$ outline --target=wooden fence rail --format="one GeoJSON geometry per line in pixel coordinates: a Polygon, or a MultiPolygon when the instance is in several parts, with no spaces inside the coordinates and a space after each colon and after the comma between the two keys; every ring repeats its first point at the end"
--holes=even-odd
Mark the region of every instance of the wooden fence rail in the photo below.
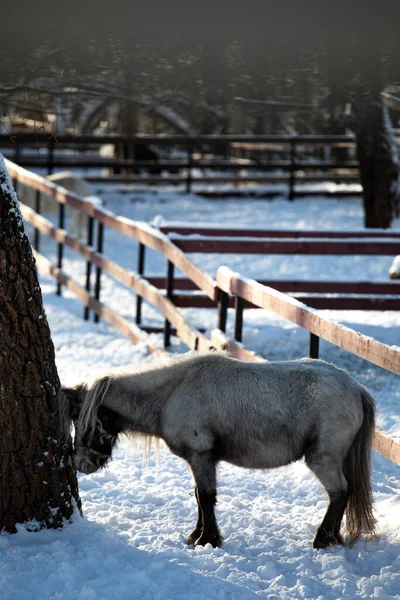
{"type": "Polygon", "coordinates": [[[206,145],[212,147],[218,146],[224,143],[284,144],[289,146],[294,143],[300,145],[329,145],[342,147],[346,145],[355,146],[355,139],[354,135],[264,135],[242,134],[202,134],[191,136],[180,134],[117,134],[103,134],[97,135],[89,134],[77,135],[73,134],[51,135],[41,132],[19,132],[8,134],[0,134],[0,146],[9,146],[13,147],[23,144],[42,145],[55,144],[66,147],[83,145],[126,144],[180,145],[185,147],[189,144],[196,146],[206,145]]]}
{"type": "Polygon", "coordinates": [[[246,300],[256,306],[273,312],[279,316],[340,347],[375,364],[400,375],[400,347],[391,347],[342,325],[336,323],[318,314],[303,303],[276,290],[262,285],[255,281],[244,278],[225,267],[220,267],[217,272],[217,286],[224,292],[246,300]]]}
{"type": "Polygon", "coordinates": [[[175,236],[170,236],[171,241],[184,252],[193,253],[273,254],[314,255],[371,255],[394,256],[400,253],[400,241],[395,239],[384,239],[372,238],[367,240],[359,239],[314,239],[310,238],[304,239],[255,239],[235,238],[235,239],[192,237],[185,239],[175,236]]]}
{"type": "Polygon", "coordinates": [[[371,239],[378,238],[387,239],[400,238],[400,231],[394,231],[386,229],[356,230],[322,230],[318,231],[312,230],[289,230],[245,228],[222,227],[218,225],[211,225],[207,226],[201,225],[182,225],[178,223],[169,222],[168,224],[160,226],[159,229],[162,233],[169,234],[176,234],[187,236],[200,235],[210,237],[278,238],[312,238],[316,239],[321,238],[331,239],[352,238],[367,238],[371,239]]]}
{"type": "MultiPolygon", "coordinates": [[[[274,161],[243,159],[204,159],[193,157],[190,166],[192,168],[223,171],[227,170],[232,171],[248,170],[249,169],[261,171],[279,170],[288,171],[293,169],[301,171],[332,170],[334,174],[340,170],[349,171],[349,173],[341,173],[345,179],[346,175],[358,182],[357,174],[359,167],[358,163],[354,161],[335,162],[331,161],[315,161],[311,162],[303,160],[296,161],[294,165],[289,161],[274,161]]],[[[62,167],[99,168],[147,170],[167,170],[178,171],[189,167],[187,159],[175,159],[145,160],[119,159],[109,158],[92,155],[83,154],[79,157],[60,155],[53,156],[52,166],[62,167]]],[[[19,166],[42,167],[47,163],[46,156],[39,156],[21,155],[18,160],[19,166]]],[[[281,181],[287,181],[286,175],[281,181]]],[[[5,152],[6,158],[11,153],[5,152]]],[[[274,180],[273,175],[270,180],[274,180]]]]}

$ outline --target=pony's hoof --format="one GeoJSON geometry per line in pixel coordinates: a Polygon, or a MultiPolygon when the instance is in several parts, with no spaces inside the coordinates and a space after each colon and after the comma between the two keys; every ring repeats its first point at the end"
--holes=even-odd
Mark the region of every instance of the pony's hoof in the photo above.
{"type": "Polygon", "coordinates": [[[201,534],[201,530],[197,529],[194,529],[190,534],[187,539],[186,541],[188,545],[195,545],[196,540],[197,540],[200,538],[201,534]]]}
{"type": "Polygon", "coordinates": [[[313,549],[322,549],[330,547],[336,547],[340,542],[334,535],[333,533],[324,531],[318,531],[313,543],[313,549]]]}
{"type": "Polygon", "coordinates": [[[213,548],[216,548],[221,546],[222,544],[222,540],[221,536],[217,533],[213,533],[206,535],[208,534],[203,533],[194,543],[195,547],[200,546],[204,546],[208,544],[211,544],[213,548]]]}

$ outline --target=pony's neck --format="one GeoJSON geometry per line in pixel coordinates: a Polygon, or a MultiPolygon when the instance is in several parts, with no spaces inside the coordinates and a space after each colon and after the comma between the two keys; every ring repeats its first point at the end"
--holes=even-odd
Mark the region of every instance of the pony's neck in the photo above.
{"type": "Polygon", "coordinates": [[[160,415],[163,406],[182,379],[186,370],[184,365],[176,363],[152,368],[145,371],[115,377],[112,381],[108,392],[104,399],[104,405],[118,412],[124,423],[124,429],[127,431],[160,437],[161,433],[160,415]]]}

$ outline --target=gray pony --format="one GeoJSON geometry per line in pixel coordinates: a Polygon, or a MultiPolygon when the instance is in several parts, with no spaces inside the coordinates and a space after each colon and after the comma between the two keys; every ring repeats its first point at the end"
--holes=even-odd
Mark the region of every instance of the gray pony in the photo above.
{"type": "Polygon", "coordinates": [[[187,461],[193,473],[198,510],[197,524],[187,539],[188,544],[220,546],[222,541],[214,511],[217,490],[216,465],[220,460],[247,468],[268,469],[285,465],[305,457],[306,464],[322,483],[329,496],[328,509],[314,539],[314,548],[324,548],[344,543],[340,532],[342,519],[345,512],[348,536],[351,543],[362,533],[373,533],[375,522],[373,515],[370,460],[375,417],[374,400],[365,388],[353,379],[347,372],[321,360],[305,359],[279,362],[245,363],[218,352],[203,354],[189,353],[143,365],[127,373],[105,375],[89,386],[83,384],[73,388],[63,388],[63,412],[68,422],[75,424],[75,443],[74,460],[78,470],[89,475],[107,464],[119,434],[136,433],[163,439],[171,452],[187,461]]]}

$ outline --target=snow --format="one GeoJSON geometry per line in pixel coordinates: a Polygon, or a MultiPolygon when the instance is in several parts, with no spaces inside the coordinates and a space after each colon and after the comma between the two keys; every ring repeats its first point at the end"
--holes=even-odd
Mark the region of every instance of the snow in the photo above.
{"type": "MultiPolygon", "coordinates": [[[[312,539],[328,503],[323,489],[302,461],[283,468],[267,471],[246,470],[222,463],[218,471],[219,497],[216,514],[225,541],[221,549],[187,547],[184,540],[195,524],[197,514],[191,477],[185,464],[161,446],[159,465],[153,448],[148,468],[145,464],[141,448],[122,438],[108,469],[91,475],[78,476],[85,519],[78,517],[62,531],[29,532],[21,526],[17,535],[0,534],[0,600],[91,600],[228,598],[246,600],[251,598],[328,600],[366,598],[385,600],[400,597],[400,467],[373,453],[373,489],[380,535],[372,541],[359,540],[353,548],[343,547],[320,551],[312,550],[312,539]]],[[[362,203],[357,199],[308,198],[290,202],[282,198],[274,200],[226,199],[219,201],[171,192],[128,191],[102,191],[93,185],[93,193],[102,197],[110,211],[137,221],[150,221],[274,228],[355,230],[362,227],[362,203]]],[[[69,291],[56,297],[54,281],[43,275],[41,283],[46,313],[51,327],[60,377],[65,386],[94,377],[97,373],[144,360],[148,354],[145,342],[135,346],[103,322],[97,324],[82,321],[83,307],[69,291]]],[[[222,263],[246,277],[387,281],[391,257],[262,256],[192,255],[195,262],[213,276],[222,263]]],[[[399,377],[321,340],[321,357],[349,370],[354,377],[367,386],[377,400],[378,425],[400,440],[399,377]]],[[[308,333],[266,311],[246,310],[244,320],[244,344],[271,359],[297,358],[308,353],[308,333]]],[[[325,315],[394,347],[398,344],[400,312],[324,311],[325,315]]],[[[105,237],[105,253],[127,268],[136,268],[137,244],[107,229],[105,237]]],[[[101,298],[130,320],[134,314],[135,300],[130,291],[105,276],[101,298]]],[[[195,325],[205,327],[208,332],[217,325],[215,310],[189,309],[185,311],[195,325]]],[[[64,269],[82,282],[86,267],[72,251],[66,251],[64,269]]],[[[166,273],[166,261],[153,251],[146,251],[146,273],[166,273]]],[[[145,303],[143,307],[143,321],[150,325],[164,323],[157,311],[145,303]]],[[[55,256],[56,244],[42,240],[47,256],[55,256]]],[[[232,332],[233,314],[229,310],[227,332],[232,332]]],[[[187,350],[175,338],[173,351],[187,350]]],[[[151,336],[159,344],[159,336],[151,336]]]]}

